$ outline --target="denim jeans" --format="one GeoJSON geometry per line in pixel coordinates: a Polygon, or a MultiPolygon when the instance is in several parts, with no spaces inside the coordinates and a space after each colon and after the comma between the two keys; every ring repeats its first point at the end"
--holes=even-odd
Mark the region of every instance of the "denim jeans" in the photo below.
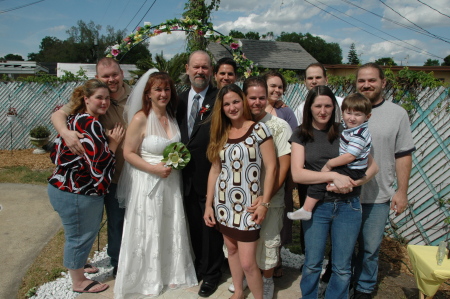
{"type": "Polygon", "coordinates": [[[103,196],[95,196],[83,195],[62,191],[49,184],[48,187],[48,194],[52,205],[54,209],[59,215],[62,221],[65,235],[64,258],[63,265],[69,269],[74,270],[82,268],[86,262],[100,227],[103,209],[103,196]]]}
{"type": "Polygon", "coordinates": [[[114,268],[118,265],[118,261],[119,257],[124,223],[125,209],[119,207],[119,203],[117,197],[116,199],[117,184],[110,183],[109,189],[109,193],[105,195],[104,201],[107,218],[107,224],[108,244],[107,253],[111,260],[111,264],[114,268]]]}
{"type": "Polygon", "coordinates": [[[354,197],[346,200],[331,202],[319,202],[313,211],[311,220],[302,222],[305,238],[305,259],[300,287],[303,299],[316,299],[318,294],[319,280],[322,268],[327,237],[329,232],[331,233],[332,253],[332,274],[325,294],[325,298],[348,298],[348,291],[351,275],[351,261],[352,255],[361,224],[361,205],[358,197],[354,197]]]}
{"type": "Polygon", "coordinates": [[[354,263],[355,267],[354,272],[355,289],[361,292],[368,293],[372,293],[374,290],[377,282],[378,266],[378,259],[379,251],[390,209],[390,202],[375,204],[362,204],[362,219],[361,230],[358,239],[358,251],[354,263]]]}

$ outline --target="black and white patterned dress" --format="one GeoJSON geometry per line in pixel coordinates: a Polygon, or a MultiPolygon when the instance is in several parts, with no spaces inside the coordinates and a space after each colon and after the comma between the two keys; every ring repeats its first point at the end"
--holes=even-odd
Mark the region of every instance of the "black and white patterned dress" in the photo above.
{"type": "Polygon", "coordinates": [[[229,237],[239,241],[249,242],[256,241],[259,237],[260,226],[250,219],[252,215],[246,210],[260,194],[261,188],[260,178],[262,165],[262,156],[260,150],[260,145],[264,142],[272,137],[270,132],[264,123],[256,123],[251,126],[243,137],[236,139],[229,139],[220,153],[221,165],[221,172],[217,180],[215,188],[214,205],[217,227],[220,232],[229,237]]]}

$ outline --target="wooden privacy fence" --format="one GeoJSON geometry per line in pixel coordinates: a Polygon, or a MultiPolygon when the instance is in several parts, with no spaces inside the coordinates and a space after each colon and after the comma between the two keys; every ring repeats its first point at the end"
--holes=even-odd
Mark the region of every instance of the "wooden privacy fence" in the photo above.
{"type": "MultiPolygon", "coordinates": [[[[439,87],[434,89],[423,89],[417,98],[414,110],[410,112],[411,127],[417,150],[413,154],[413,168],[411,174],[409,193],[409,209],[396,218],[392,213],[387,228],[388,234],[405,239],[412,244],[424,244],[437,245],[440,241],[448,238],[450,226],[447,222],[450,218],[449,206],[450,198],[450,162],[449,140],[450,128],[449,99],[450,88],[439,87]]],[[[0,86],[0,149],[4,150],[32,148],[28,138],[29,130],[37,125],[46,125],[52,132],[52,139],[56,134],[50,122],[50,116],[56,106],[63,104],[68,100],[73,89],[82,83],[73,82],[69,83],[49,84],[14,82],[2,82],[0,86]],[[9,107],[15,107],[19,115],[14,122],[8,123],[6,116],[6,112],[9,107]]],[[[307,93],[306,87],[302,84],[290,84],[283,99],[294,110],[300,103],[304,101],[307,93]]],[[[337,95],[343,97],[349,93],[354,91],[354,87],[340,88],[333,88],[337,95]]],[[[386,99],[392,100],[392,90],[386,90],[386,99]]],[[[179,91],[187,87],[179,86],[179,91]]]]}

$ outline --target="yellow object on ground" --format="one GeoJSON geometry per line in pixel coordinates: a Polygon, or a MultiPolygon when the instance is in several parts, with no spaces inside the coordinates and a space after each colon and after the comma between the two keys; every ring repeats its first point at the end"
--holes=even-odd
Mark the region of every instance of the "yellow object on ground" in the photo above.
{"type": "Polygon", "coordinates": [[[408,253],[412,264],[417,285],[421,293],[422,293],[428,296],[433,296],[438,290],[442,282],[450,278],[450,260],[445,257],[441,266],[437,265],[436,254],[439,246],[407,245],[408,253]]]}

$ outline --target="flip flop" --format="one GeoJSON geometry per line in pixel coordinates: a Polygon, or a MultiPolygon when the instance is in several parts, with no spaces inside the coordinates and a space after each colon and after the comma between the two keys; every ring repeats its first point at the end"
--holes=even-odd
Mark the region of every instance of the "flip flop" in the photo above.
{"type": "Polygon", "coordinates": [[[90,274],[94,274],[99,272],[99,269],[97,267],[93,266],[90,264],[86,264],[84,267],[84,273],[90,274]]]}
{"type": "Polygon", "coordinates": [[[280,264],[275,267],[273,275],[274,278],[281,278],[283,275],[283,270],[281,262],[280,264]]]}
{"type": "Polygon", "coordinates": [[[100,283],[100,282],[93,280],[92,283],[91,283],[82,290],[81,291],[73,290],[74,292],[81,293],[97,293],[102,292],[109,288],[109,285],[100,283]],[[97,285],[103,285],[104,287],[94,291],[95,290],[90,290],[93,289],[91,288],[97,285]]]}

